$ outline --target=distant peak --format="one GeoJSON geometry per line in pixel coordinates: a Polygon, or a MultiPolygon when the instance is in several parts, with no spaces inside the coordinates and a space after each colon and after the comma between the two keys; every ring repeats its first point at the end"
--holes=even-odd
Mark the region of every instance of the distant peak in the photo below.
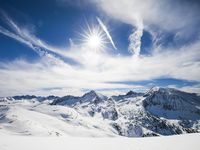
{"type": "Polygon", "coordinates": [[[82,97],[97,97],[101,94],[98,94],[96,91],[92,90],[88,92],[83,95],[82,97]]]}
{"type": "Polygon", "coordinates": [[[155,91],[166,92],[171,92],[180,91],[178,89],[166,87],[160,87],[156,86],[151,89],[150,90],[154,91],[157,92],[155,91]]]}
{"type": "Polygon", "coordinates": [[[181,93],[179,92],[184,93],[186,92],[181,91],[177,90],[179,89],[165,87],[161,87],[155,86],[156,87],[152,87],[149,91],[146,92],[144,96],[146,96],[157,93],[168,94],[181,93]]]}
{"type": "Polygon", "coordinates": [[[164,87],[155,86],[151,88],[148,92],[166,92],[176,90],[172,88],[164,87]]]}
{"type": "Polygon", "coordinates": [[[130,90],[129,93],[128,91],[126,95],[135,95],[137,93],[135,92],[130,90]]]}
{"type": "Polygon", "coordinates": [[[82,96],[82,101],[91,101],[92,100],[93,101],[95,99],[102,100],[106,100],[107,98],[107,97],[101,94],[96,92],[97,91],[92,90],[86,93],[82,96]]]}
{"type": "Polygon", "coordinates": [[[157,86],[155,86],[151,88],[150,91],[159,91],[161,88],[157,86]]]}
{"type": "Polygon", "coordinates": [[[96,93],[96,91],[92,90],[88,93],[96,93]]]}
{"type": "Polygon", "coordinates": [[[147,96],[159,91],[160,91],[160,87],[156,86],[155,86],[151,88],[143,95],[146,96],[147,96]]]}
{"type": "Polygon", "coordinates": [[[83,95],[92,95],[90,94],[94,95],[97,95],[97,93],[93,90],[92,90],[88,92],[83,95]]]}

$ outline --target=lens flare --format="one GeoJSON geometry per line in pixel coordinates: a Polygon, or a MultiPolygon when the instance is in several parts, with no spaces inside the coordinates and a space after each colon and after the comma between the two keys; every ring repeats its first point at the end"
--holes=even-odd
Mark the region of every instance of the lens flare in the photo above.
{"type": "Polygon", "coordinates": [[[109,43],[109,42],[104,31],[102,30],[100,26],[97,25],[92,27],[91,28],[88,24],[86,31],[85,29],[83,34],[81,34],[81,40],[85,47],[86,47],[90,50],[97,52],[104,51],[106,47],[106,44],[109,43]]]}
{"type": "Polygon", "coordinates": [[[100,37],[96,35],[92,35],[88,37],[88,39],[87,43],[89,47],[95,49],[99,49],[102,43],[102,41],[100,37]]]}

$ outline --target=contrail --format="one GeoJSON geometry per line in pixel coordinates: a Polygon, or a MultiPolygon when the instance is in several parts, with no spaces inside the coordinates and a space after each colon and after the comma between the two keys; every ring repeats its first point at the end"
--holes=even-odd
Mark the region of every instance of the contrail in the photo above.
{"type": "Polygon", "coordinates": [[[97,20],[99,24],[106,34],[112,45],[115,50],[117,50],[117,49],[113,41],[111,36],[108,31],[106,26],[104,24],[100,19],[101,18],[96,17],[97,20]]]}

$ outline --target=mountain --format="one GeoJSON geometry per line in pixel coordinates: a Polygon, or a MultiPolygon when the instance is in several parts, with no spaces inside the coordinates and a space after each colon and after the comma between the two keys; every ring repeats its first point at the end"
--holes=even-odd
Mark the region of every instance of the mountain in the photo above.
{"type": "Polygon", "coordinates": [[[60,97],[52,95],[46,97],[42,96],[28,95],[19,95],[11,97],[6,97],[14,100],[30,100],[35,101],[33,100],[38,101],[49,101],[50,102],[55,100],[56,99],[60,98],[60,97]]]}
{"type": "Polygon", "coordinates": [[[125,95],[112,96],[112,98],[116,101],[122,101],[127,99],[128,98],[136,97],[141,96],[145,95],[143,94],[145,93],[139,93],[132,91],[127,92],[125,95]]]}
{"type": "Polygon", "coordinates": [[[47,97],[31,96],[26,95],[22,96],[6,97],[0,99],[0,122],[2,131],[10,133],[13,133],[29,135],[54,135],[61,136],[59,135],[78,136],[116,136],[139,137],[152,136],[169,135],[200,132],[200,98],[198,94],[192,93],[188,93],[171,88],[153,87],[145,93],[138,93],[130,90],[127,94],[108,97],[94,91],[91,91],[79,97],[70,95],[62,97],[52,96],[47,97]]]}
{"type": "Polygon", "coordinates": [[[84,94],[82,97],[71,96],[71,95],[66,96],[58,98],[57,98],[50,104],[55,105],[68,105],[73,106],[77,104],[86,103],[86,102],[89,103],[99,103],[99,102],[107,100],[107,97],[99,93],[97,93],[93,90],[89,92],[84,94]]]}
{"type": "Polygon", "coordinates": [[[140,136],[163,135],[169,135],[194,132],[199,132],[199,120],[200,115],[199,111],[200,105],[200,99],[196,95],[180,91],[175,89],[169,88],[164,88],[154,87],[142,96],[141,97],[137,97],[126,99],[129,101],[125,101],[118,104],[118,109],[119,107],[120,112],[126,119],[118,123],[117,122],[117,127],[120,127],[119,133],[120,133],[126,136],[140,136]],[[126,122],[123,128],[120,126],[126,122]],[[122,132],[122,129],[126,129],[125,132],[122,132]]]}
{"type": "Polygon", "coordinates": [[[160,88],[156,87],[154,88],[153,88],[148,92],[144,95],[145,99],[143,102],[143,104],[147,111],[148,111],[157,116],[162,117],[173,119],[177,119],[178,118],[183,119],[187,119],[194,120],[198,118],[199,118],[200,112],[200,101],[199,97],[196,96],[196,94],[187,93],[170,88],[160,88]]]}
{"type": "Polygon", "coordinates": [[[51,104],[52,105],[64,105],[62,106],[66,105],[70,105],[70,106],[75,104],[75,103],[79,102],[79,97],[68,95],[66,96],[60,97],[55,99],[51,104]]]}
{"type": "Polygon", "coordinates": [[[103,94],[98,93],[93,90],[83,95],[80,99],[80,103],[84,103],[87,102],[92,103],[90,102],[95,103],[96,103],[96,104],[101,102],[107,100],[107,96],[101,95],[103,94]]]}

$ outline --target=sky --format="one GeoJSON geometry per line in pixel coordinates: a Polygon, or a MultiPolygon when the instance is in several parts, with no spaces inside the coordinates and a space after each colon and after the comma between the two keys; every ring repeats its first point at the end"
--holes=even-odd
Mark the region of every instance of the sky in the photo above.
{"type": "Polygon", "coordinates": [[[168,87],[190,92],[200,93],[200,14],[200,1],[196,0],[164,0],[160,1],[154,0],[65,0],[44,0],[40,1],[30,0],[0,0],[0,96],[9,96],[26,94],[43,95],[56,95],[61,96],[70,94],[73,95],[81,95],[85,92],[91,90],[95,90],[107,95],[111,95],[124,93],[130,90],[137,91],[145,91],[154,86],[168,87]]]}

